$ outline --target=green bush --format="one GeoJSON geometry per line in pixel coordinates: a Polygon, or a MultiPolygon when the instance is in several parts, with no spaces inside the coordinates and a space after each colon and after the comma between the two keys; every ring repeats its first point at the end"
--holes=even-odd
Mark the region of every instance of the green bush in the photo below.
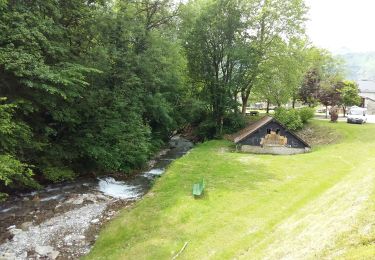
{"type": "Polygon", "coordinates": [[[290,130],[294,131],[302,128],[303,127],[303,123],[300,116],[299,112],[295,109],[292,109],[278,108],[275,112],[274,118],[284,125],[284,126],[290,130]]]}
{"type": "Polygon", "coordinates": [[[53,167],[49,167],[45,169],[44,169],[43,173],[45,178],[53,182],[59,182],[68,180],[72,180],[74,179],[76,175],[75,174],[72,170],[65,168],[53,167]]]}
{"type": "Polygon", "coordinates": [[[238,131],[246,126],[246,121],[245,117],[241,114],[233,114],[235,113],[227,115],[224,119],[223,126],[224,129],[223,130],[224,134],[230,134],[238,131]]]}
{"type": "Polygon", "coordinates": [[[313,108],[308,107],[304,107],[300,109],[298,109],[299,114],[303,124],[307,123],[308,121],[309,120],[313,118],[315,114],[315,109],[313,108]]]}
{"type": "MultiPolygon", "coordinates": [[[[25,159],[22,153],[17,150],[26,151],[29,145],[31,137],[30,129],[26,124],[18,122],[14,118],[15,110],[17,106],[13,104],[4,104],[0,103],[0,190],[5,187],[16,188],[20,188],[24,186],[36,188],[40,186],[32,179],[33,173],[28,163],[25,163],[25,159]]],[[[0,201],[5,199],[7,195],[0,192],[0,201]]],[[[0,98],[0,102],[6,102],[6,98],[0,98]]]]}
{"type": "MultiPolygon", "coordinates": [[[[207,118],[207,119],[201,122],[198,126],[195,132],[196,136],[201,140],[212,139],[216,138],[220,138],[223,136],[219,136],[217,132],[217,127],[216,122],[215,120],[211,118],[207,118]]],[[[246,125],[246,121],[245,117],[242,116],[242,114],[238,114],[232,113],[234,114],[229,114],[225,116],[223,120],[223,124],[222,135],[229,134],[233,133],[245,127],[246,125]]]]}
{"type": "Polygon", "coordinates": [[[216,123],[214,119],[208,118],[199,124],[195,132],[196,135],[198,139],[203,140],[208,139],[212,139],[215,137],[216,133],[216,123]]]}
{"type": "MultiPolygon", "coordinates": [[[[28,165],[21,162],[10,155],[6,154],[7,155],[0,155],[0,186],[13,187],[29,186],[30,187],[37,188],[40,186],[32,179],[33,173],[28,165]]],[[[7,195],[0,192],[0,201],[5,199],[7,195]]]]}

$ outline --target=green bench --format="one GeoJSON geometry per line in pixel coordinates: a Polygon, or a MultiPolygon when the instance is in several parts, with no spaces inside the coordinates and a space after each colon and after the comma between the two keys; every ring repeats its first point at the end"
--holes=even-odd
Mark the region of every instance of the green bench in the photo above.
{"type": "Polygon", "coordinates": [[[193,184],[193,190],[192,192],[195,197],[198,197],[202,195],[204,191],[205,187],[204,179],[201,179],[203,180],[199,183],[197,183],[193,184]]]}

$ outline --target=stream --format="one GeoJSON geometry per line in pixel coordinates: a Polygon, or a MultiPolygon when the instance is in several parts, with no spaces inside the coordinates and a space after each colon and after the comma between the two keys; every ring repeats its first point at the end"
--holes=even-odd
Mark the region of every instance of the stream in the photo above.
{"type": "Polygon", "coordinates": [[[76,259],[89,252],[96,239],[102,225],[116,216],[120,209],[131,206],[134,202],[141,199],[150,189],[156,178],[160,177],[171,162],[187,153],[193,147],[193,143],[179,136],[173,136],[170,141],[168,148],[160,152],[154,159],[149,162],[149,169],[126,179],[116,179],[112,177],[102,177],[95,179],[81,179],[67,183],[50,185],[41,190],[28,193],[13,195],[5,202],[0,203],[0,259],[76,259]]]}

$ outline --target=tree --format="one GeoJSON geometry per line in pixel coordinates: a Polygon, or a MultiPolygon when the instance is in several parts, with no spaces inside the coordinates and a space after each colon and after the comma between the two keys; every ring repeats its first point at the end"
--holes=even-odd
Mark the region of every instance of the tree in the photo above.
{"type": "Polygon", "coordinates": [[[233,86],[233,71],[236,63],[237,38],[243,31],[241,19],[241,9],[237,1],[229,0],[220,0],[210,3],[207,7],[203,7],[200,15],[196,20],[186,40],[186,47],[190,75],[197,86],[202,86],[202,96],[208,101],[213,119],[216,125],[216,133],[221,136],[223,124],[225,114],[231,106],[231,89],[233,86]]]}
{"type": "MultiPolygon", "coordinates": [[[[323,49],[319,49],[314,47],[312,47],[307,50],[306,58],[307,60],[308,68],[304,78],[303,82],[299,91],[299,97],[303,103],[311,107],[316,105],[319,99],[325,100],[330,99],[329,96],[333,93],[331,87],[344,78],[343,77],[343,71],[342,64],[341,60],[334,58],[331,53],[323,49]]],[[[324,103],[330,103],[330,100],[324,103]]]]}
{"type": "Polygon", "coordinates": [[[319,91],[318,97],[321,104],[322,103],[326,108],[326,117],[327,119],[328,107],[328,106],[332,106],[330,107],[336,106],[341,104],[341,90],[343,86],[342,82],[337,82],[336,84],[330,85],[325,85],[320,88],[319,91]]]}
{"type": "Polygon", "coordinates": [[[303,103],[304,104],[310,106],[308,107],[312,107],[316,105],[318,101],[319,97],[320,83],[320,79],[317,70],[313,69],[310,69],[306,74],[300,89],[299,90],[299,98],[303,103]]]}
{"type": "Polygon", "coordinates": [[[340,91],[341,97],[341,103],[343,108],[344,114],[344,118],[346,115],[346,109],[351,106],[358,105],[361,103],[361,98],[359,95],[359,89],[357,83],[353,81],[351,81],[345,80],[347,81],[343,81],[343,87],[340,91]]]}
{"type": "Polygon", "coordinates": [[[248,69],[244,75],[246,84],[241,87],[242,111],[243,115],[246,111],[247,103],[251,92],[255,84],[256,80],[259,76],[261,72],[261,64],[266,59],[266,55],[269,49],[275,40],[281,38],[288,42],[292,38],[298,37],[304,35],[304,28],[305,16],[307,9],[303,1],[299,0],[295,1],[283,1],[279,0],[273,1],[265,0],[267,1],[256,1],[257,3],[253,6],[249,7],[250,13],[248,14],[253,15],[254,19],[250,19],[249,28],[247,36],[247,41],[249,41],[252,48],[249,51],[252,55],[253,62],[248,66],[248,69]]]}
{"type": "Polygon", "coordinates": [[[281,39],[275,39],[267,54],[264,62],[260,66],[260,73],[254,85],[254,92],[258,93],[262,97],[269,103],[275,104],[279,107],[291,100],[293,101],[293,108],[294,106],[298,89],[301,85],[306,68],[304,60],[304,41],[297,39],[292,39],[288,44],[281,39]]]}

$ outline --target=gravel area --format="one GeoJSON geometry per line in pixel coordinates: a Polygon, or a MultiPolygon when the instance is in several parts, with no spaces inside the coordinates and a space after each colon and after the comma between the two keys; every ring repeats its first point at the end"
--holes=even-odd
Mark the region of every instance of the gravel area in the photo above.
{"type": "MultiPolygon", "coordinates": [[[[95,202],[67,212],[61,215],[52,218],[38,225],[34,226],[31,222],[27,223],[23,223],[20,227],[10,226],[9,231],[14,237],[0,246],[0,258],[11,259],[27,259],[32,257],[37,259],[43,257],[43,259],[55,259],[59,257],[61,249],[64,248],[65,256],[72,259],[87,253],[90,249],[90,245],[87,243],[85,234],[89,227],[94,224],[99,224],[101,217],[109,204],[112,200],[109,199],[103,200],[103,196],[100,196],[101,202],[95,202]]],[[[68,201],[68,203],[84,203],[83,195],[74,200],[68,201]]]]}

